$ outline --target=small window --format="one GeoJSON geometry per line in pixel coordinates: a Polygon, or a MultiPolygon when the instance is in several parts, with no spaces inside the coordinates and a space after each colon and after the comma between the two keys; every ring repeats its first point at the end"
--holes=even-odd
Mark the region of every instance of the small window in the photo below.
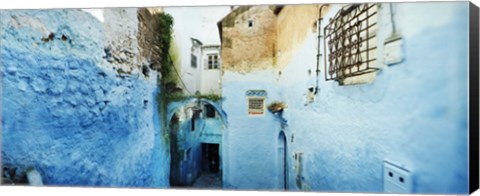
{"type": "Polygon", "coordinates": [[[206,68],[211,69],[219,69],[219,62],[218,55],[216,54],[211,54],[209,55],[208,56],[208,67],[206,68]]]}
{"type": "Polygon", "coordinates": [[[260,116],[264,115],[265,108],[264,103],[264,98],[262,97],[249,97],[248,100],[248,115],[255,116],[260,116]]]}
{"type": "Polygon", "coordinates": [[[207,118],[215,118],[215,108],[214,110],[213,106],[209,105],[205,105],[206,115],[207,118]]]}
{"type": "Polygon", "coordinates": [[[263,116],[265,113],[265,103],[264,103],[267,96],[267,92],[264,90],[248,90],[246,93],[248,111],[247,111],[249,116],[263,116]]]}
{"type": "Polygon", "coordinates": [[[192,68],[196,68],[197,66],[197,57],[195,55],[191,54],[191,66],[192,68]]]}
{"type": "Polygon", "coordinates": [[[253,20],[249,20],[248,23],[248,27],[253,27],[253,20]]]}

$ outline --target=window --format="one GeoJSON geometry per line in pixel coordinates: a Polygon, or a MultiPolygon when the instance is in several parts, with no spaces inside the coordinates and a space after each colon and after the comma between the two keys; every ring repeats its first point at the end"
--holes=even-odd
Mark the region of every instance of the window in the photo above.
{"type": "Polygon", "coordinates": [[[251,115],[263,115],[264,113],[264,98],[255,97],[255,98],[252,97],[248,99],[248,114],[251,115]]]}
{"type": "Polygon", "coordinates": [[[219,62],[218,55],[216,54],[211,54],[209,55],[208,56],[208,67],[206,68],[211,69],[219,69],[219,62]]]}
{"type": "Polygon", "coordinates": [[[197,66],[197,57],[195,55],[191,54],[191,66],[192,68],[196,68],[197,66]]]}
{"type": "Polygon", "coordinates": [[[336,80],[342,83],[344,79],[377,71],[376,63],[376,51],[377,47],[376,42],[377,18],[377,8],[376,4],[352,4],[344,7],[332,18],[324,29],[324,50],[326,54],[324,55],[325,75],[325,80],[336,80]]]}
{"type": "Polygon", "coordinates": [[[248,90],[246,93],[247,100],[248,114],[250,116],[263,116],[265,112],[265,99],[267,95],[267,92],[264,90],[248,90]]]}
{"type": "Polygon", "coordinates": [[[213,106],[209,105],[205,105],[206,115],[207,118],[215,118],[215,108],[214,110],[213,106]]]}

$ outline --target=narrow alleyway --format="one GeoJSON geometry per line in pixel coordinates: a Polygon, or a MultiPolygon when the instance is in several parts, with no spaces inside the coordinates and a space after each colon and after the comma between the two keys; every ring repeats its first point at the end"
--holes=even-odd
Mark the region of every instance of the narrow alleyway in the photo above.
{"type": "Polygon", "coordinates": [[[210,173],[202,174],[195,182],[192,186],[192,188],[197,189],[220,189],[222,188],[221,173],[219,172],[217,173],[210,173]]]}

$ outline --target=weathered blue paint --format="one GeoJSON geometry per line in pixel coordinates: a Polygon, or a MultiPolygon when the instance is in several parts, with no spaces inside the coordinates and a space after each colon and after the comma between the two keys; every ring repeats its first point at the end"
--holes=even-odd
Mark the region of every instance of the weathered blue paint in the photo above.
{"type": "MultiPolygon", "coordinates": [[[[316,75],[308,76],[308,69],[315,70],[316,60],[316,35],[310,34],[280,77],[272,71],[261,71],[245,74],[226,71],[222,79],[225,111],[229,114],[229,130],[224,138],[225,156],[228,160],[225,170],[228,175],[224,182],[226,188],[249,189],[278,189],[278,163],[275,153],[278,134],[282,129],[278,120],[268,112],[262,117],[248,117],[245,91],[255,89],[262,89],[268,91],[267,104],[277,100],[285,101],[289,105],[282,115],[289,123],[284,129],[288,141],[289,189],[300,190],[296,185],[293,153],[303,152],[303,167],[302,176],[303,190],[338,192],[383,192],[383,161],[387,160],[411,170],[414,180],[413,193],[453,193],[464,194],[468,192],[467,116],[468,2],[437,2],[433,3],[395,3],[395,22],[404,39],[405,60],[397,65],[383,67],[373,83],[340,87],[337,82],[323,80],[323,67],[319,79],[320,91],[312,104],[305,104],[304,96],[312,84],[311,79],[316,75]]],[[[381,44],[391,32],[388,4],[382,4],[380,11],[378,39],[381,44]]],[[[323,21],[336,14],[341,5],[334,5],[328,12],[323,21]]],[[[379,45],[379,56],[383,55],[383,44],[379,45]]]]}
{"type": "Polygon", "coordinates": [[[170,102],[167,107],[167,119],[171,120],[173,116],[178,110],[186,105],[192,104],[198,102],[202,103],[203,104],[208,104],[212,106],[220,116],[220,118],[225,126],[228,126],[228,117],[226,112],[222,109],[221,104],[210,100],[204,99],[191,98],[184,100],[180,101],[170,102]]]}
{"type": "Polygon", "coordinates": [[[226,127],[223,122],[220,118],[206,118],[204,119],[205,127],[202,131],[199,138],[202,143],[221,144],[222,134],[225,131],[226,127]]]}
{"type": "Polygon", "coordinates": [[[159,92],[153,73],[150,80],[135,74],[118,77],[114,70],[107,70],[100,65],[103,53],[103,26],[94,18],[81,10],[42,10],[4,11],[0,12],[1,57],[2,91],[2,161],[4,165],[17,167],[24,169],[29,166],[35,167],[41,174],[44,185],[76,186],[96,185],[100,186],[143,187],[168,187],[169,165],[169,155],[161,137],[162,123],[159,119],[157,108],[156,96],[159,92]],[[55,34],[52,39],[47,39],[51,32],[55,34]],[[68,37],[65,41],[61,39],[62,35],[68,37]]]}

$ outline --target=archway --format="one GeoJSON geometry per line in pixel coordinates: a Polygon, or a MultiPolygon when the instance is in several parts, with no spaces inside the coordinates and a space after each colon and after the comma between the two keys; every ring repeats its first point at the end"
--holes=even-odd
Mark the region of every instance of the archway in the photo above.
{"type": "Polygon", "coordinates": [[[169,129],[171,162],[170,167],[170,185],[173,187],[182,187],[193,186],[198,188],[221,188],[222,180],[222,168],[223,164],[222,153],[222,137],[223,133],[227,128],[226,114],[217,103],[208,100],[192,98],[192,99],[172,103],[168,106],[167,125],[169,129]],[[212,187],[208,184],[202,184],[198,185],[197,181],[201,181],[202,177],[207,174],[215,177],[216,182],[215,187],[212,187]]]}

